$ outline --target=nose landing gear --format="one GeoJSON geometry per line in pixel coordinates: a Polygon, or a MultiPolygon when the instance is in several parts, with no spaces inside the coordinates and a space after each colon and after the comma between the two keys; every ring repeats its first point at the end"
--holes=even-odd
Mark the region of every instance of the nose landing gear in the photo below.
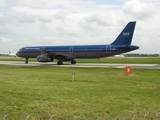
{"type": "Polygon", "coordinates": [[[28,59],[27,57],[25,63],[28,64],[28,59]]]}

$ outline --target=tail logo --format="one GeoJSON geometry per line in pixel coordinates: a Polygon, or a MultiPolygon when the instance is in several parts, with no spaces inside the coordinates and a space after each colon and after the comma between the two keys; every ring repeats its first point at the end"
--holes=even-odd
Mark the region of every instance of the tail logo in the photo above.
{"type": "Polygon", "coordinates": [[[129,36],[130,34],[130,32],[125,32],[127,33],[123,32],[123,36],[129,36]]]}

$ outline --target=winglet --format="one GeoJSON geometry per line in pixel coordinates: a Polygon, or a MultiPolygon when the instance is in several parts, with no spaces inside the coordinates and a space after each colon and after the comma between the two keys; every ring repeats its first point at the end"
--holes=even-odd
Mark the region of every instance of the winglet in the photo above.
{"type": "Polygon", "coordinates": [[[136,25],[136,21],[132,21],[134,22],[129,22],[119,35],[112,44],[117,45],[130,45],[132,40],[133,35],[135,26],[136,25]]]}

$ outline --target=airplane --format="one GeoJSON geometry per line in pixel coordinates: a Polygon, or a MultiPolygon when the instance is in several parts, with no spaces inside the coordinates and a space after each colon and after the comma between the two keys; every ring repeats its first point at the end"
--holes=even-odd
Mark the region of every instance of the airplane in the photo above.
{"type": "Polygon", "coordinates": [[[13,53],[9,51],[9,54],[7,55],[12,56],[16,57],[16,53],[13,53]]]}
{"type": "Polygon", "coordinates": [[[71,64],[76,64],[76,60],[74,59],[80,58],[85,59],[90,58],[100,58],[112,56],[117,55],[128,52],[138,49],[139,49],[139,47],[134,45],[131,45],[133,35],[135,26],[136,25],[136,21],[132,21],[130,22],[129,22],[116,39],[110,44],[106,45],[107,44],[101,45],[77,45],[59,46],[29,46],[21,48],[16,54],[19,57],[25,58],[26,59],[25,62],[27,65],[29,57],[30,58],[37,58],[37,61],[40,62],[51,62],[55,60],[53,59],[57,59],[58,60],[57,65],[63,65],[63,61],[71,61],[71,64]]]}

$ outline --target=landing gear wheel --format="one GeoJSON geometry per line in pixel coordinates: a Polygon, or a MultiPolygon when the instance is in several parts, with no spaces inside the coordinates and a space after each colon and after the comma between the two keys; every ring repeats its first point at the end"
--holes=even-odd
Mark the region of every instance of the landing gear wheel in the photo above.
{"type": "Polygon", "coordinates": [[[28,59],[27,57],[25,63],[28,64],[28,59]]]}
{"type": "Polygon", "coordinates": [[[57,63],[57,65],[63,65],[63,61],[59,60],[57,63]]]}
{"type": "Polygon", "coordinates": [[[76,64],[76,61],[75,60],[71,60],[71,64],[76,64]]]}
{"type": "Polygon", "coordinates": [[[51,59],[52,63],[54,59],[52,57],[51,59]]]}

